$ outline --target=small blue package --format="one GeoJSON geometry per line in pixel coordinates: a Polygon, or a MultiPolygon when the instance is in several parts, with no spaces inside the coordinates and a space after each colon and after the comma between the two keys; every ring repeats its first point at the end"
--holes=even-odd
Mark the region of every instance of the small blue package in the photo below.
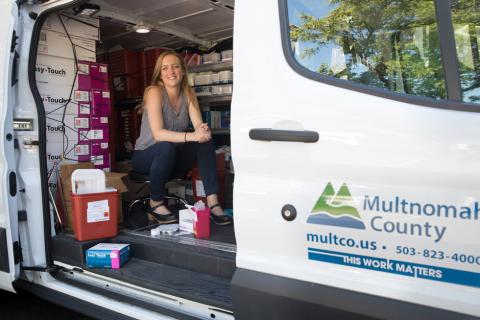
{"type": "Polygon", "coordinates": [[[119,269],[125,262],[129,260],[130,254],[130,244],[101,243],[92,247],[86,251],[86,263],[88,268],[94,268],[119,269]]]}

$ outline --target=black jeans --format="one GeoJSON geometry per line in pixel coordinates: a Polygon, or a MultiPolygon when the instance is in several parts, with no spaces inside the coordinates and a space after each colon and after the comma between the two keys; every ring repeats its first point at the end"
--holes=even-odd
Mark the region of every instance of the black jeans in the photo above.
{"type": "Polygon", "coordinates": [[[149,175],[151,199],[155,201],[159,201],[163,200],[165,189],[165,183],[176,174],[185,174],[197,161],[204,186],[206,195],[209,195],[218,193],[218,182],[217,178],[215,149],[212,141],[205,143],[189,142],[183,143],[159,142],[144,150],[136,150],[132,157],[132,163],[134,171],[149,175]]]}

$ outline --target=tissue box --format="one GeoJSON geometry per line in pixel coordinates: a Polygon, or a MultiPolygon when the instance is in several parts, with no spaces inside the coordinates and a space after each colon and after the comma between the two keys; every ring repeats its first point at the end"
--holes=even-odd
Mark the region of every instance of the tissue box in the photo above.
{"type": "Polygon", "coordinates": [[[184,209],[179,211],[179,229],[186,232],[193,233],[194,216],[194,212],[190,211],[190,209],[184,209]]]}
{"type": "Polygon", "coordinates": [[[86,251],[86,261],[87,267],[92,268],[97,268],[118,269],[127,261],[129,260],[130,254],[130,244],[125,244],[101,243],[94,246],[86,251]]]}

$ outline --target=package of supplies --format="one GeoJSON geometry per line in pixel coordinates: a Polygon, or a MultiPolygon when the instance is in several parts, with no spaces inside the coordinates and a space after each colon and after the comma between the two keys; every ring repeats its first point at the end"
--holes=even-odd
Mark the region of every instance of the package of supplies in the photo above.
{"type": "Polygon", "coordinates": [[[212,72],[201,72],[203,73],[198,73],[195,77],[195,85],[208,85],[212,84],[212,72]]]}
{"type": "Polygon", "coordinates": [[[212,79],[212,84],[219,84],[220,82],[220,78],[219,73],[212,73],[211,77],[212,79]]]}
{"type": "Polygon", "coordinates": [[[101,243],[94,246],[86,251],[86,261],[87,267],[92,268],[120,269],[123,264],[129,260],[130,254],[130,244],[101,243]]]}
{"type": "Polygon", "coordinates": [[[212,52],[208,54],[203,54],[202,57],[203,64],[215,63],[220,62],[221,58],[221,57],[220,53],[214,52],[212,52]]]}
{"type": "Polygon", "coordinates": [[[223,50],[225,51],[221,51],[221,60],[224,61],[231,61],[233,58],[233,50],[223,50]]]}
{"type": "Polygon", "coordinates": [[[220,71],[219,74],[219,82],[222,84],[232,83],[233,81],[233,72],[229,70],[224,70],[226,71],[220,71]]]}
{"type": "Polygon", "coordinates": [[[212,95],[212,86],[202,86],[200,87],[195,87],[195,92],[197,96],[208,96],[212,95]]]}
{"type": "Polygon", "coordinates": [[[223,95],[231,95],[233,92],[233,85],[229,84],[230,85],[222,85],[221,87],[221,91],[223,95]]]}

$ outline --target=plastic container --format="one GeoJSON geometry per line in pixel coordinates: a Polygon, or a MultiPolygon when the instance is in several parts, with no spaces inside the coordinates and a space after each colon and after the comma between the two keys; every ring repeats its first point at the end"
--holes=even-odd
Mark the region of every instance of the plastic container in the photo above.
{"type": "Polygon", "coordinates": [[[72,172],[71,179],[72,193],[76,195],[105,192],[106,185],[106,181],[105,174],[102,170],[94,169],[78,169],[72,172]]]}
{"type": "Polygon", "coordinates": [[[221,84],[225,84],[232,83],[233,79],[233,72],[228,70],[224,70],[226,71],[221,71],[217,74],[219,74],[219,81],[221,84]]]}
{"type": "Polygon", "coordinates": [[[73,227],[75,238],[80,241],[92,240],[113,237],[117,235],[117,226],[119,195],[118,191],[97,193],[78,195],[71,193],[73,223],[73,227]]]}
{"type": "Polygon", "coordinates": [[[206,72],[204,73],[200,73],[196,75],[194,81],[195,85],[208,85],[212,84],[212,72],[206,72]]]}
{"type": "Polygon", "coordinates": [[[196,219],[194,219],[193,228],[193,230],[195,238],[209,238],[210,236],[210,208],[206,208],[198,211],[194,211],[196,212],[196,219]]]}
{"type": "Polygon", "coordinates": [[[220,53],[214,52],[212,52],[208,54],[203,54],[202,56],[203,64],[216,63],[220,61],[221,60],[221,56],[220,53]]]}
{"type": "Polygon", "coordinates": [[[225,51],[221,51],[221,60],[224,61],[231,61],[233,58],[233,50],[223,50],[225,51]]]}

